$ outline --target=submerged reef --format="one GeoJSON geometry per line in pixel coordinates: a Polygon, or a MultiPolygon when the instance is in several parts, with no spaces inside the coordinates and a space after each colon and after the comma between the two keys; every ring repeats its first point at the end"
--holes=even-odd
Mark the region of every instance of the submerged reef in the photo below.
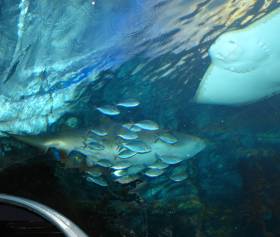
{"type": "Polygon", "coordinates": [[[227,159],[220,159],[220,163],[223,162],[223,166],[215,167],[210,165],[208,159],[215,164],[218,158],[214,150],[201,153],[197,159],[188,161],[188,167],[189,178],[183,182],[176,183],[163,179],[159,179],[133,182],[125,185],[115,184],[103,188],[96,184],[87,182],[82,175],[82,171],[80,167],[67,168],[61,161],[54,159],[52,152],[38,156],[36,151],[29,150],[29,155],[33,153],[33,157],[27,161],[11,165],[0,173],[0,182],[1,192],[19,195],[40,201],[62,212],[82,227],[91,236],[134,236],[138,237],[155,236],[161,237],[170,236],[187,236],[199,237],[218,236],[225,237],[244,236],[276,237],[279,233],[279,184],[279,154],[269,147],[263,150],[252,148],[240,148],[234,151],[231,164],[229,164],[227,159]],[[231,175],[227,174],[226,169],[230,170],[231,175]],[[207,168],[208,177],[204,176],[207,168]],[[238,184],[235,177],[239,177],[238,184]],[[220,170],[219,174],[215,169],[220,170]],[[230,188],[231,184],[235,188],[230,188]],[[59,199],[55,198],[59,195],[59,199]]]}

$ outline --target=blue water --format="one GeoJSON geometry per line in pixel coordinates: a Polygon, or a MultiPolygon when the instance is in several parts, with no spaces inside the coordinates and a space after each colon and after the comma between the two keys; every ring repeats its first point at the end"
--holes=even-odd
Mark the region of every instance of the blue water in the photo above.
{"type": "MultiPolygon", "coordinates": [[[[141,176],[139,180],[123,185],[108,179],[109,185],[105,188],[87,181],[85,176],[86,166],[77,159],[74,167],[67,166],[68,153],[55,148],[46,153],[13,139],[4,138],[1,142],[0,175],[0,192],[21,195],[45,203],[67,215],[91,236],[168,237],[276,237],[280,236],[280,201],[279,125],[280,119],[279,96],[241,106],[232,106],[197,104],[192,101],[200,81],[210,64],[210,59],[207,51],[216,38],[225,31],[243,28],[279,7],[278,1],[228,1],[218,0],[190,1],[178,0],[166,1],[160,0],[98,1],[89,7],[91,1],[69,3],[80,17],[83,10],[86,17],[77,19],[72,15],[61,15],[60,11],[49,12],[42,16],[45,27],[53,26],[54,30],[45,28],[51,39],[53,31],[57,34],[51,42],[59,43],[61,39],[70,50],[54,46],[45,51],[40,37],[32,41],[38,48],[37,59],[35,46],[20,67],[21,78],[14,76],[6,83],[1,83],[1,93],[12,98],[21,95],[21,99],[40,95],[61,93],[68,88],[77,87],[80,95],[62,104],[66,111],[54,123],[48,124],[48,130],[44,134],[59,131],[72,126],[78,130],[108,123],[108,117],[96,112],[96,107],[106,104],[112,104],[127,98],[137,98],[141,105],[135,109],[129,109],[110,119],[116,124],[147,119],[154,121],[165,131],[174,131],[202,138],[207,147],[185,163],[188,179],[183,182],[172,182],[164,176],[153,179],[141,176]],[[29,75],[22,73],[38,64],[47,68],[40,75],[47,78],[47,83],[30,89],[30,80],[39,76],[35,73],[29,75]],[[75,63],[54,72],[52,66],[64,59],[75,63]],[[72,37],[66,23],[71,17],[76,34],[72,37]],[[70,118],[76,118],[78,123],[70,125],[66,121],[70,118]],[[18,94],[14,94],[16,82],[20,89],[18,94]],[[55,22],[62,25],[61,29],[55,29],[55,22]],[[83,58],[74,62],[77,56],[83,58]]],[[[15,22],[9,22],[7,15],[18,14],[18,10],[4,13],[0,3],[0,21],[6,23],[0,31],[8,33],[7,27],[13,27],[15,22]]],[[[31,2],[29,12],[42,12],[41,5],[31,2]]],[[[62,3],[54,1],[50,7],[58,10],[62,3]]],[[[9,63],[3,60],[0,64],[1,74],[9,63]]],[[[12,3],[3,0],[3,10],[12,3]]],[[[64,12],[70,11],[67,4],[63,4],[64,12]]]]}

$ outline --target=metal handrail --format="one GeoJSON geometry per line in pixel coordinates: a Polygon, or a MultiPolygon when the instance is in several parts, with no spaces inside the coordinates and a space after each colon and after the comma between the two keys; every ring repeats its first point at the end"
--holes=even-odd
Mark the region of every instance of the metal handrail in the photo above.
{"type": "Polygon", "coordinates": [[[0,203],[4,203],[13,205],[27,209],[32,212],[37,214],[45,219],[51,223],[64,233],[66,237],[88,237],[79,227],[67,218],[53,209],[35,201],[24,198],[19,197],[5,194],[0,194],[0,203]]]}

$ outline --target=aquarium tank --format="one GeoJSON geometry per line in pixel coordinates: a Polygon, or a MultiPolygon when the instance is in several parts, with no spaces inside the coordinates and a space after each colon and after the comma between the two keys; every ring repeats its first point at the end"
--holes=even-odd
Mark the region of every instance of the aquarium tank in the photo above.
{"type": "Polygon", "coordinates": [[[280,237],[280,11],[280,0],[55,0],[0,0],[0,194],[7,194],[25,198],[41,203],[59,212],[75,223],[90,237],[280,237]]]}

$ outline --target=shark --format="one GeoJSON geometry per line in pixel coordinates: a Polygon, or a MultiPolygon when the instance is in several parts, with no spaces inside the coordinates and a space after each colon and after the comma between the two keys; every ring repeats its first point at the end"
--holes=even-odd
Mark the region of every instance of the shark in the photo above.
{"type": "MultiPolygon", "coordinates": [[[[44,152],[48,151],[51,147],[56,149],[67,156],[65,162],[67,167],[75,166],[82,167],[86,175],[88,181],[92,182],[101,186],[108,186],[108,179],[122,184],[126,184],[143,178],[152,179],[164,175],[168,176],[173,169],[180,167],[184,169],[186,165],[185,162],[194,157],[206,147],[206,141],[199,137],[179,132],[172,132],[173,136],[176,137],[176,142],[169,143],[159,138],[160,134],[166,134],[166,131],[146,131],[142,130],[137,133],[137,138],[133,140],[125,140],[117,135],[125,130],[122,126],[114,123],[107,127],[105,136],[101,136],[91,133],[92,128],[80,129],[66,129],[52,134],[27,136],[19,135],[9,135],[20,141],[38,148],[44,152]]],[[[183,170],[182,175],[186,176],[183,170]]]]}

